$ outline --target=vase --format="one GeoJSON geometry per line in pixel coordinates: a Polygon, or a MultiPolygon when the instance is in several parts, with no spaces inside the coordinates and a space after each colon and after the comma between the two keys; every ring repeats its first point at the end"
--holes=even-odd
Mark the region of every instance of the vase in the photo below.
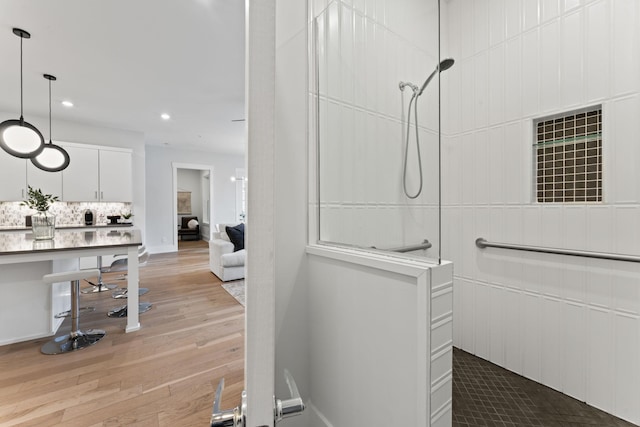
{"type": "Polygon", "coordinates": [[[45,240],[54,238],[55,230],[55,215],[47,212],[48,211],[39,211],[32,216],[32,228],[33,236],[35,240],[45,240]]]}

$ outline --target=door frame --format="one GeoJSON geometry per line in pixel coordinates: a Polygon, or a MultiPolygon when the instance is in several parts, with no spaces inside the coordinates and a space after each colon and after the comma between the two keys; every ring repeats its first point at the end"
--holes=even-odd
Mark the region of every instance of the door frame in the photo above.
{"type": "Polygon", "coordinates": [[[246,0],[246,73],[247,173],[253,183],[247,188],[247,223],[246,236],[247,258],[245,279],[246,283],[245,358],[245,389],[247,393],[247,427],[272,427],[274,423],[275,358],[275,213],[275,177],[276,173],[275,156],[275,85],[275,48],[276,0],[246,0]]]}
{"type": "Polygon", "coordinates": [[[193,170],[208,171],[209,175],[209,226],[211,231],[211,225],[214,223],[213,218],[213,205],[214,195],[213,186],[214,168],[210,165],[172,162],[173,211],[173,251],[178,251],[178,228],[179,224],[177,210],[177,193],[178,189],[177,176],[177,169],[188,169],[193,170]]]}

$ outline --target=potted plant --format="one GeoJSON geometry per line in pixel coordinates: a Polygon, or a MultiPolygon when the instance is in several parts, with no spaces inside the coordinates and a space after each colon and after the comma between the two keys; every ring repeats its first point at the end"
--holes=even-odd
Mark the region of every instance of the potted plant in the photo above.
{"type": "Polygon", "coordinates": [[[130,211],[125,212],[121,213],[122,219],[123,217],[123,223],[131,223],[131,218],[134,216],[132,212],[130,211]]]}
{"type": "Polygon", "coordinates": [[[59,200],[58,197],[50,194],[43,194],[41,189],[35,189],[28,185],[28,199],[22,202],[21,205],[26,206],[37,211],[36,213],[32,215],[32,227],[34,238],[35,240],[53,239],[55,231],[55,215],[48,212],[49,208],[54,202],[59,200]]]}

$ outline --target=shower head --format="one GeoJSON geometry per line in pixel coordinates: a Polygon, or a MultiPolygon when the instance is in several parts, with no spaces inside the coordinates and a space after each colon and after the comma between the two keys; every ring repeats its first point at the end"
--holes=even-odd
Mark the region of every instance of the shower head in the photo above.
{"type": "Polygon", "coordinates": [[[455,61],[451,58],[448,58],[441,61],[436,68],[427,79],[422,86],[416,96],[420,96],[423,92],[429,83],[438,71],[442,72],[452,67],[455,61]]]}
{"type": "Polygon", "coordinates": [[[439,68],[441,72],[447,70],[453,66],[455,61],[454,60],[453,58],[449,58],[442,60],[440,63],[439,68]]]}

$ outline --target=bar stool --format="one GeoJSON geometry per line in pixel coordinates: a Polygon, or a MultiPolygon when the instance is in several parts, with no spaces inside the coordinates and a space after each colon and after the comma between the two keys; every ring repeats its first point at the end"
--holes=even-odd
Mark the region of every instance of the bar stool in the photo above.
{"type": "Polygon", "coordinates": [[[64,272],[48,274],[43,277],[43,283],[54,283],[67,281],[71,281],[71,330],[69,334],[59,336],[48,342],[41,347],[42,354],[58,354],[70,352],[85,348],[94,344],[106,335],[105,330],[95,329],[89,329],[85,331],[80,330],[79,325],[79,310],[80,280],[95,277],[98,273],[98,269],[89,269],[70,272],[64,272]]]}
{"type": "MultiPolygon", "coordinates": [[[[110,266],[109,271],[127,271],[128,267],[128,260],[125,256],[114,260],[110,266]]],[[[107,314],[108,317],[122,318],[128,316],[128,305],[123,305],[110,310],[107,314]]],[[[143,265],[147,262],[149,255],[144,245],[139,248],[138,255],[139,265],[143,265]]],[[[117,299],[124,299],[128,298],[128,288],[120,288],[112,293],[112,298],[117,299]]],[[[139,314],[146,312],[152,308],[152,304],[148,302],[139,302],[138,307],[139,314]]],[[[139,288],[138,296],[146,294],[150,289],[147,288],[139,288]]]]}
{"type": "MultiPolygon", "coordinates": [[[[113,272],[128,271],[128,258],[124,255],[115,255],[116,259],[111,264],[109,268],[109,272],[113,272]]],[[[138,251],[138,262],[139,266],[145,266],[149,257],[148,251],[147,253],[145,246],[141,246],[138,251]]],[[[117,299],[126,299],[128,296],[128,288],[119,288],[112,292],[112,298],[117,299]]],[[[138,295],[141,296],[149,292],[149,288],[144,287],[138,289],[138,295]]]]}
{"type": "Polygon", "coordinates": [[[97,259],[97,267],[98,275],[97,273],[98,280],[96,284],[86,279],[84,280],[88,283],[93,286],[90,288],[84,288],[81,292],[85,294],[92,293],[96,293],[108,291],[117,288],[117,285],[113,284],[105,284],[102,278],[102,274],[104,270],[102,264],[102,256],[98,254],[97,259]]]}

